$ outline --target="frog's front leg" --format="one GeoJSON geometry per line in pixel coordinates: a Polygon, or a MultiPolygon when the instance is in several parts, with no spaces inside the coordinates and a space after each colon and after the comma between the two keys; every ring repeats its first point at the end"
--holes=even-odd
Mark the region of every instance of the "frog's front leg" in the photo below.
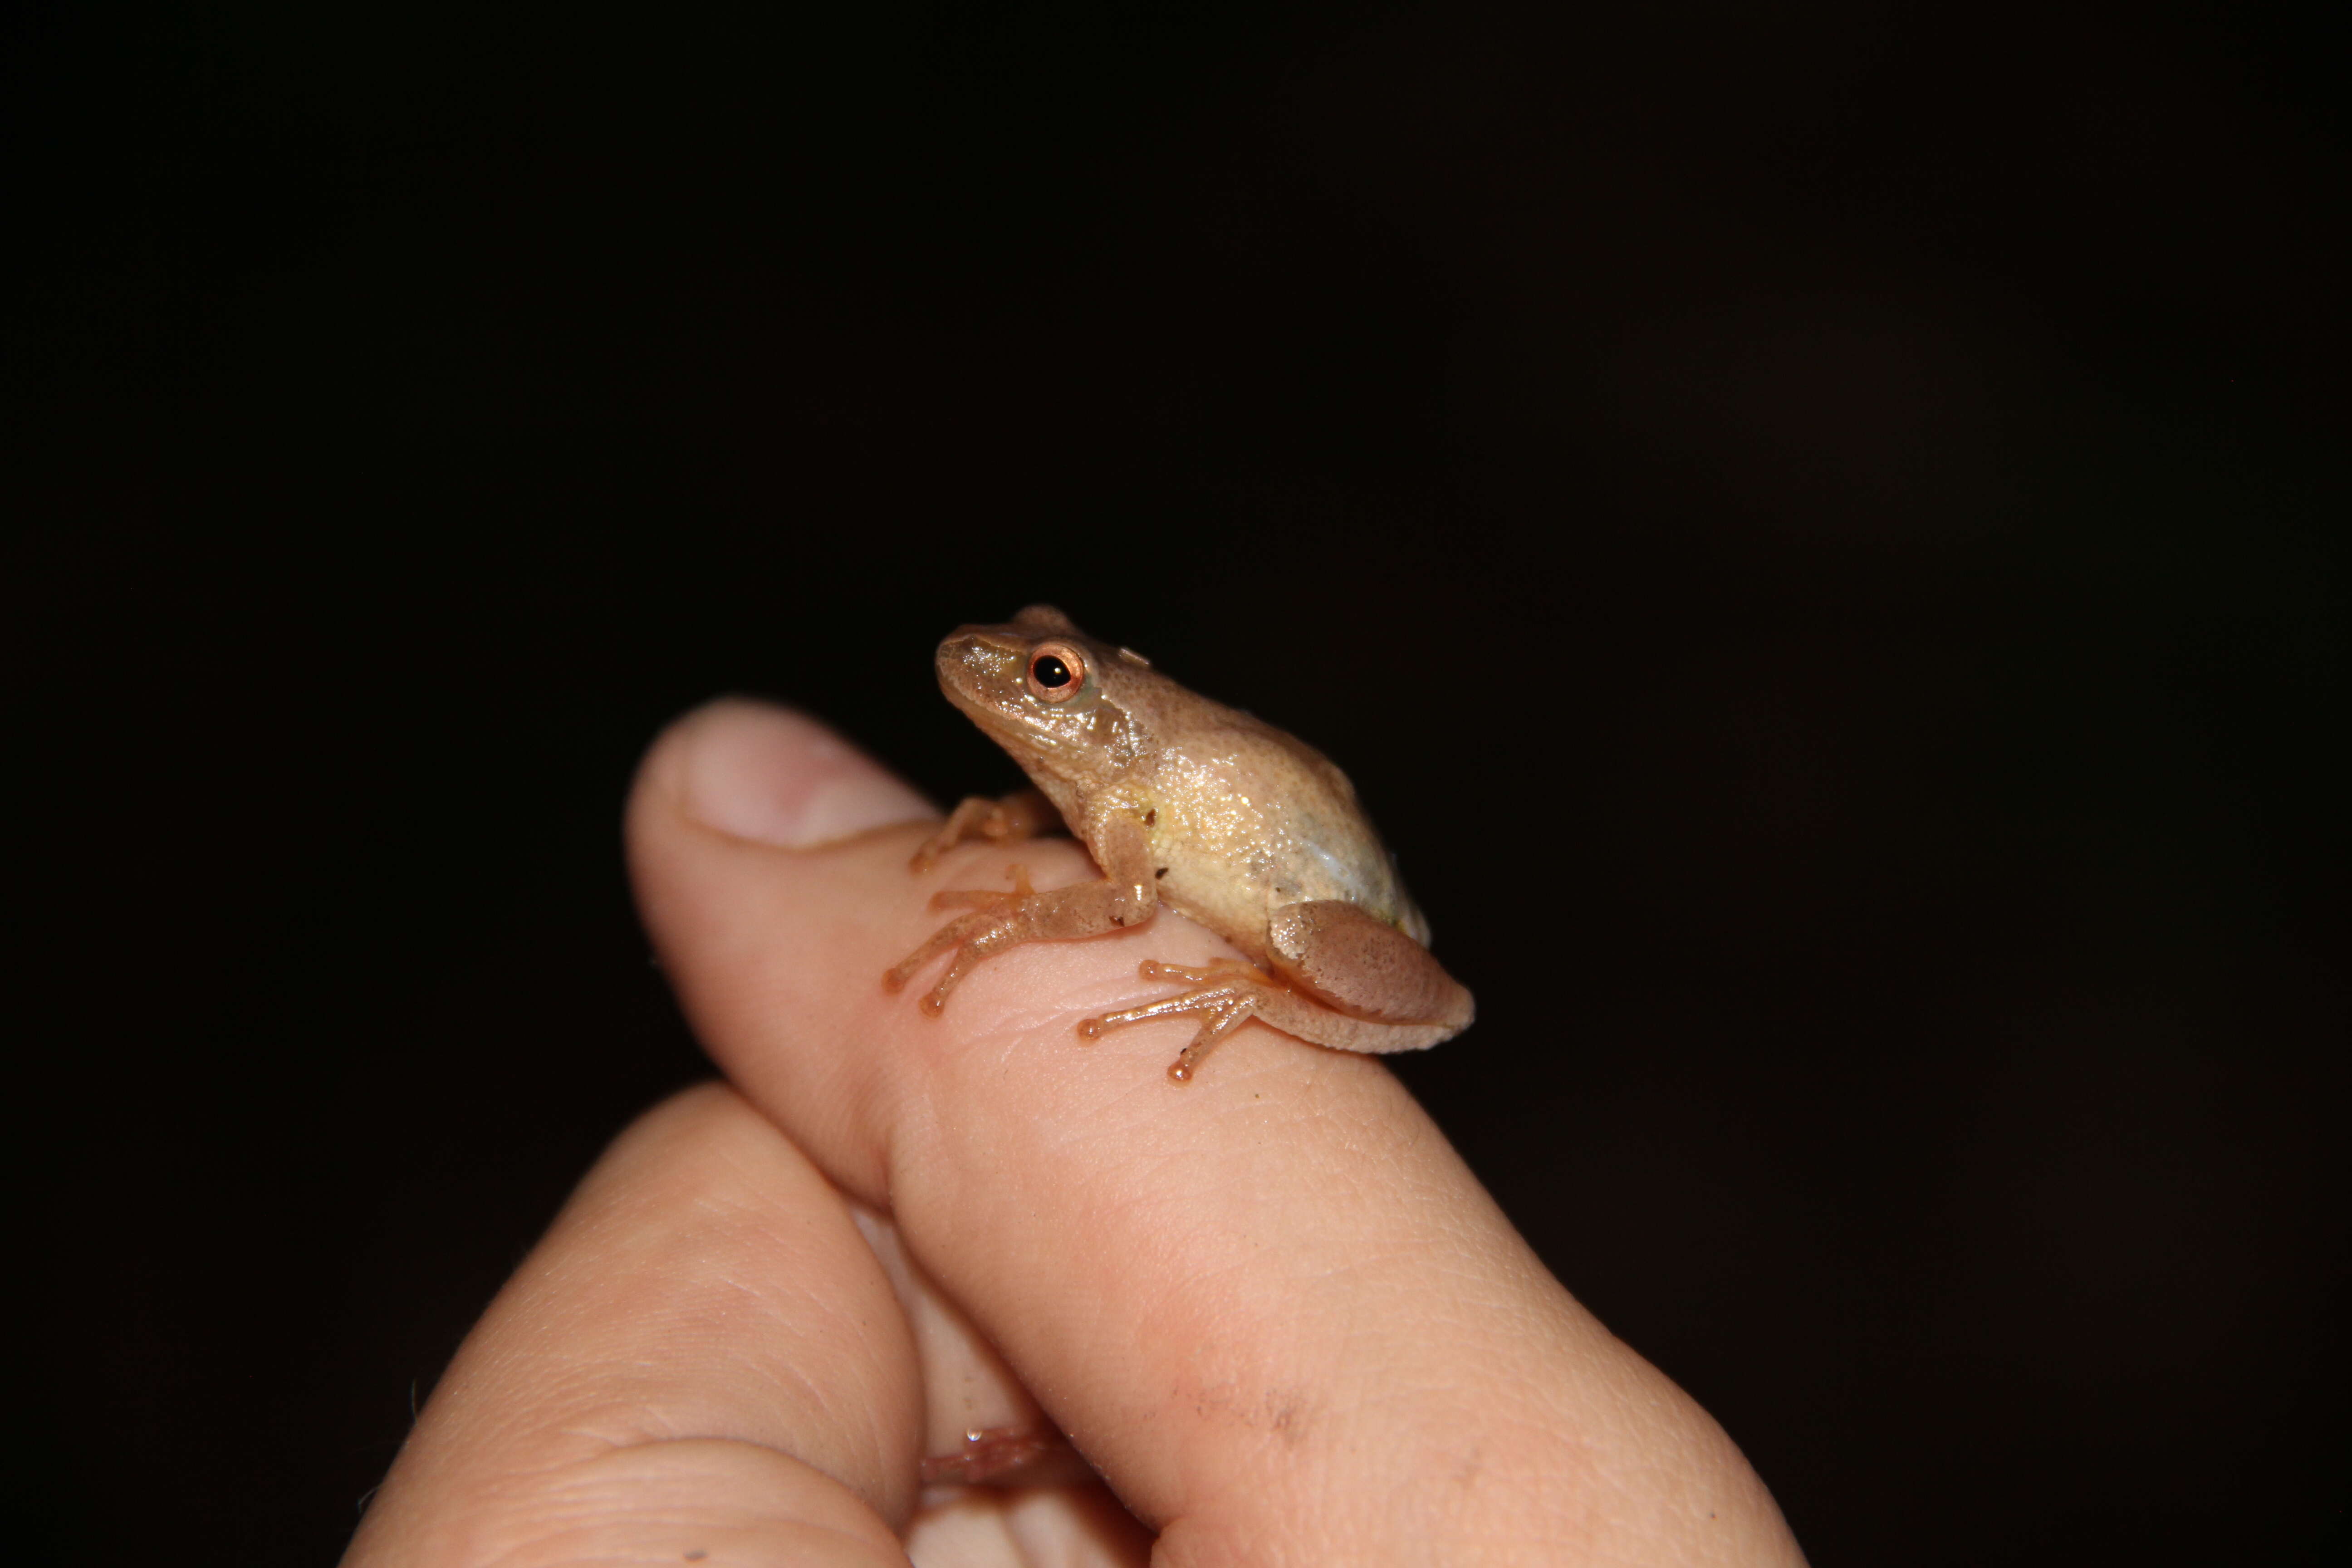
{"type": "MultiPolygon", "coordinates": [[[[974,966],[998,952],[1027,942],[1087,938],[1118,929],[1110,885],[1094,880],[1045,892],[987,895],[987,904],[949,922],[884,975],[885,987],[893,994],[902,989],[912,975],[943,952],[953,949],[955,955],[945,973],[920,1004],[926,1013],[936,1016],[943,1008],[949,993],[974,966]]],[[[944,893],[941,898],[951,902],[978,901],[944,893]]]]}
{"type": "Polygon", "coordinates": [[[1424,947],[1351,903],[1327,900],[1276,909],[1268,927],[1272,973],[1232,960],[1220,960],[1201,970],[1152,962],[1140,966],[1143,979],[1180,981],[1194,990],[1080,1024],[1079,1034],[1090,1041],[1111,1028],[1161,1016],[1201,1016],[1201,1027],[1168,1072],[1179,1083],[1189,1080],[1210,1048],[1253,1016],[1305,1041],[1334,1048],[1377,1054],[1427,1048],[1467,1028],[1475,1012],[1471,994],[1449,975],[1424,947]]]}
{"type": "Polygon", "coordinates": [[[971,906],[971,911],[950,921],[884,975],[885,988],[896,994],[920,969],[947,951],[956,953],[945,973],[920,1004],[927,1013],[937,1016],[953,987],[977,964],[998,952],[1027,942],[1084,939],[1148,921],[1157,908],[1156,882],[1142,822],[1121,816],[1088,823],[1088,840],[1106,874],[1103,879],[1041,892],[1031,890],[1025,874],[1015,870],[1016,885],[1010,893],[974,889],[941,892],[934,897],[934,907],[971,906]]]}
{"type": "Polygon", "coordinates": [[[978,838],[1001,845],[1054,832],[1063,827],[1062,817],[1040,791],[1026,787],[996,799],[973,795],[961,801],[938,831],[918,849],[909,865],[917,873],[927,869],[938,858],[964,842],[978,838]]]}

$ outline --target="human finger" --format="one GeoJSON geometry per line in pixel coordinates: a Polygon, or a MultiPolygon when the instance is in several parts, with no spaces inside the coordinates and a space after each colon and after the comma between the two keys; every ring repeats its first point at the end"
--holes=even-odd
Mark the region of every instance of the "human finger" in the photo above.
{"type": "Polygon", "coordinates": [[[345,1559],[347,1568],[603,1561],[806,1564],[864,1568],[905,1563],[896,1535],[914,1513],[922,1396],[915,1347],[887,1277],[827,1178],[730,1089],[709,1085],[682,1094],[644,1117],[610,1148],[458,1351],[375,1499],[345,1559]]]}
{"type": "Polygon", "coordinates": [[[691,715],[656,745],[629,811],[631,858],[642,909],[687,1010],[714,1057],[847,1191],[890,1212],[913,1254],[1001,1350],[1021,1380],[1139,1516],[1159,1528],[1167,1562],[1451,1560],[1795,1561],[1771,1500],[1723,1432],[1678,1389],[1602,1329],[1546,1272],[1419,1109],[1379,1064],[1246,1026],[1183,1089],[1160,1071],[1191,1026],[1142,1026],[1082,1047],[1076,1023],[1134,998],[1139,957],[1198,965],[1232,950],[1171,913],[1129,936],[1023,946],[979,966],[935,1019],[875,981],[938,924],[934,889],[1004,882],[1016,862],[1044,889],[1094,875],[1071,844],[958,849],[920,879],[905,869],[923,830],[883,826],[835,843],[796,818],[809,770],[789,760],[803,746],[827,758],[820,802],[848,790],[839,739],[795,715],[732,703],[691,715]]]}

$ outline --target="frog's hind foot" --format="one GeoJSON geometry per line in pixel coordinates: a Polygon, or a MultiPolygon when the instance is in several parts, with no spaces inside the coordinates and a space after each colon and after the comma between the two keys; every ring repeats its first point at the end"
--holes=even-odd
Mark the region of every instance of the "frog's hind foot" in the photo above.
{"type": "Polygon", "coordinates": [[[1149,981],[1175,981],[1195,988],[1150,1004],[1081,1021],[1076,1029],[1082,1040],[1091,1043],[1113,1028],[1157,1018],[1194,1015],[1202,1016],[1198,1031],[1167,1071],[1171,1081],[1187,1083],[1216,1044],[1259,1013],[1285,989],[1275,978],[1252,964],[1230,959],[1215,959],[1205,967],[1194,968],[1146,960],[1139,968],[1140,977],[1149,981]]]}

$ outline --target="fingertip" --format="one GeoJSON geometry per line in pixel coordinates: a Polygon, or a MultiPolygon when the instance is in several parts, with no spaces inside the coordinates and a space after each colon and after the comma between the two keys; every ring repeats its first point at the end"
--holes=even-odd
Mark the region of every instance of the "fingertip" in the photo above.
{"type": "Polygon", "coordinates": [[[708,702],[672,723],[649,749],[635,786],[635,802],[660,801],[688,819],[730,837],[783,848],[809,849],[884,826],[935,819],[938,814],[928,800],[820,721],[787,708],[739,696],[708,702]]]}

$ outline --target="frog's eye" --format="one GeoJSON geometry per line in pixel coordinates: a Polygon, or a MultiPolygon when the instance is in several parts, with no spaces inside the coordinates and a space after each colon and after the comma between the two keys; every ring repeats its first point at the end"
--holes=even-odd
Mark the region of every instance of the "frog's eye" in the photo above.
{"type": "Polygon", "coordinates": [[[1085,682],[1087,668],[1085,654],[1072,644],[1057,640],[1043,643],[1031,653],[1026,670],[1026,683],[1033,696],[1047,703],[1059,703],[1078,693],[1085,682]]]}

